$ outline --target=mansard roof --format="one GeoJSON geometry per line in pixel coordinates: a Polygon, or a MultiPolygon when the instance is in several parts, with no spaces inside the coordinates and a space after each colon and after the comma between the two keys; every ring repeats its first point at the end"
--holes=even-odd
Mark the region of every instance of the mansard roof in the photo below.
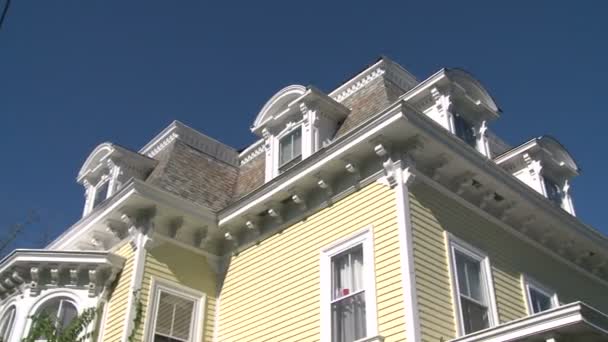
{"type": "Polygon", "coordinates": [[[494,160],[497,164],[503,164],[516,157],[521,157],[526,153],[539,151],[543,153],[543,157],[552,162],[552,164],[558,167],[563,168],[572,176],[579,175],[581,170],[570,153],[567,150],[558,140],[551,136],[547,135],[542,135],[544,136],[536,137],[495,157],[494,160]]]}

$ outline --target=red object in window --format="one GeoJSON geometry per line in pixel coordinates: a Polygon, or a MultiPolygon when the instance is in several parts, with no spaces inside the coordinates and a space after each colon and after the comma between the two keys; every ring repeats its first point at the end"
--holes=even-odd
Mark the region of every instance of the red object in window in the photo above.
{"type": "Polygon", "coordinates": [[[345,288],[346,289],[342,289],[342,295],[345,296],[349,295],[349,291],[350,293],[349,289],[345,288]]]}

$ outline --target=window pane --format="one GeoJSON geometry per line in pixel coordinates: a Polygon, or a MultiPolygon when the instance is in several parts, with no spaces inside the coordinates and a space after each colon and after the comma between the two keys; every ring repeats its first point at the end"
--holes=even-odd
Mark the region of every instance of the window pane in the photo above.
{"type": "Polygon", "coordinates": [[[351,273],[349,261],[350,256],[347,252],[338,256],[332,257],[332,299],[336,299],[349,294],[351,289],[351,273]]]}
{"type": "Polygon", "coordinates": [[[293,143],[292,158],[294,158],[301,155],[301,129],[296,129],[293,134],[293,143]]]}
{"type": "Polygon", "coordinates": [[[342,299],[332,304],[332,342],[351,342],[362,338],[366,336],[366,320],[365,299],[364,292],[359,293],[359,294],[342,299]]]}
{"type": "Polygon", "coordinates": [[[292,144],[291,137],[290,135],[285,137],[280,141],[279,166],[280,165],[282,165],[286,163],[292,159],[291,148],[292,144]]]}
{"type": "Polygon", "coordinates": [[[336,299],[353,293],[363,289],[363,250],[361,245],[359,245],[342,254],[332,257],[332,299],[336,299]]]}
{"type": "Polygon", "coordinates": [[[471,146],[476,147],[476,140],[474,131],[472,125],[459,115],[454,115],[454,121],[455,131],[456,135],[464,141],[471,146]]]}
{"type": "Polygon", "coordinates": [[[156,317],[155,337],[155,341],[189,341],[191,337],[192,318],[194,314],[195,302],[182,297],[161,291],[159,299],[156,317]]]}
{"type": "Polygon", "coordinates": [[[194,303],[193,302],[183,298],[176,298],[175,308],[175,312],[174,325],[172,336],[183,339],[188,340],[190,337],[190,330],[194,307],[194,303]]]}
{"type": "Polygon", "coordinates": [[[548,310],[552,308],[552,303],[550,297],[538,291],[533,288],[529,288],[529,293],[532,306],[533,313],[537,313],[548,310]]]}
{"type": "Polygon", "coordinates": [[[58,327],[62,330],[69,326],[70,323],[78,316],[78,312],[75,306],[70,302],[66,300],[62,300],[61,306],[61,310],[58,317],[58,327]]]}
{"type": "Polygon", "coordinates": [[[93,207],[96,207],[102,202],[106,199],[109,183],[109,181],[105,181],[103,184],[98,186],[95,191],[95,196],[94,200],[93,207]]]}
{"type": "Polygon", "coordinates": [[[489,327],[488,308],[484,306],[478,304],[465,298],[461,297],[461,305],[462,309],[463,321],[465,332],[467,334],[484,329],[489,327]]]}
{"type": "Polygon", "coordinates": [[[279,163],[280,166],[287,163],[292,160],[300,156],[301,156],[301,129],[297,128],[292,132],[287,135],[280,140],[279,163]]]}
{"type": "Polygon", "coordinates": [[[173,316],[173,304],[172,306],[170,295],[164,292],[161,292],[157,311],[156,322],[156,332],[166,335],[170,335],[172,326],[173,316]]]}
{"type": "Polygon", "coordinates": [[[477,300],[481,302],[485,302],[485,300],[482,289],[482,279],[480,262],[456,250],[455,254],[457,269],[457,273],[460,291],[460,293],[477,300]]]}
{"type": "Polygon", "coordinates": [[[353,291],[358,291],[364,289],[363,278],[363,250],[362,246],[358,246],[352,250],[351,255],[352,266],[353,274],[353,291]]]}
{"type": "Polygon", "coordinates": [[[547,198],[550,200],[560,206],[562,205],[562,194],[561,189],[558,184],[557,184],[549,178],[545,177],[544,176],[545,190],[546,188],[547,198]]]}

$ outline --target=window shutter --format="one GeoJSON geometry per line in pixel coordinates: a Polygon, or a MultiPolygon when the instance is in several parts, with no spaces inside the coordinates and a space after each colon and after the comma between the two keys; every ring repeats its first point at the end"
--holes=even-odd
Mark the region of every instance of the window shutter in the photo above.
{"type": "Polygon", "coordinates": [[[156,329],[155,333],[169,337],[185,341],[189,341],[194,307],[194,302],[184,298],[161,291],[158,306],[156,320],[156,329]]]}

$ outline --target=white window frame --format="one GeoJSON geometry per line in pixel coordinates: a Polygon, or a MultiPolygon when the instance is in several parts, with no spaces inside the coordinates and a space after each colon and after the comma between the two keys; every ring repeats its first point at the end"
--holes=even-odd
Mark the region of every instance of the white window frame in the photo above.
{"type": "Polygon", "coordinates": [[[459,283],[457,277],[457,271],[455,253],[457,251],[466,255],[480,262],[482,273],[482,279],[485,283],[485,291],[487,291],[488,301],[488,312],[489,329],[499,324],[499,319],[498,315],[492,270],[490,260],[487,254],[451,234],[446,232],[449,260],[449,266],[452,289],[453,302],[455,306],[455,316],[457,329],[459,337],[465,335],[463,314],[461,308],[459,283]]]}
{"type": "Polygon", "coordinates": [[[149,293],[148,304],[148,311],[146,316],[152,319],[146,319],[144,326],[144,336],[146,336],[146,341],[153,341],[156,328],[157,312],[161,292],[168,293],[185,299],[194,301],[194,307],[191,324],[190,339],[191,342],[197,342],[202,340],[203,333],[204,315],[206,303],[206,294],[177,283],[155,277],[152,277],[149,293]]]}
{"type": "Polygon", "coordinates": [[[528,276],[524,274],[522,276],[522,282],[526,300],[527,306],[528,315],[532,315],[536,314],[533,309],[532,302],[531,294],[530,290],[533,289],[538,292],[550,298],[552,309],[556,308],[560,306],[558,297],[557,292],[545,286],[528,276]]]}
{"type": "Polygon", "coordinates": [[[303,153],[304,149],[304,138],[303,126],[301,121],[292,124],[286,128],[274,137],[273,156],[273,173],[275,177],[280,174],[279,170],[282,165],[280,163],[280,155],[281,145],[280,143],[283,138],[292,133],[296,130],[300,130],[301,158],[303,161],[304,157],[303,153]]]}
{"type": "Polygon", "coordinates": [[[374,247],[372,228],[371,226],[349,237],[337,241],[321,249],[320,256],[320,286],[321,298],[320,302],[321,318],[321,342],[330,342],[332,334],[331,309],[332,272],[331,263],[333,257],[362,244],[363,252],[363,271],[365,291],[366,313],[366,328],[367,338],[378,336],[377,308],[374,247]]]}

